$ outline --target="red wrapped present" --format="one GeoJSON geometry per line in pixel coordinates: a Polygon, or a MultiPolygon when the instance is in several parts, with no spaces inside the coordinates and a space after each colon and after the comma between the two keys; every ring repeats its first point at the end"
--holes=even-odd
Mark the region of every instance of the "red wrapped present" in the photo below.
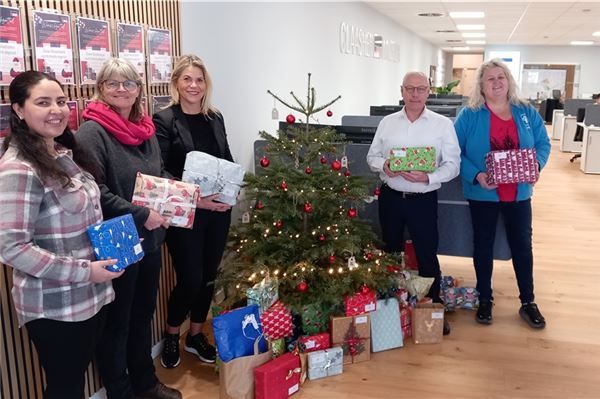
{"type": "Polygon", "coordinates": [[[298,340],[298,342],[301,352],[306,353],[325,349],[330,348],[330,337],[329,333],[325,332],[319,334],[308,336],[301,336],[298,340]]]}
{"type": "Polygon", "coordinates": [[[258,367],[254,370],[255,382],[255,399],[284,399],[289,397],[299,390],[301,370],[301,365],[299,356],[292,353],[287,353],[258,367]]]}
{"type": "Polygon", "coordinates": [[[272,340],[276,340],[293,334],[292,315],[290,311],[285,306],[281,301],[277,301],[265,311],[260,316],[264,334],[268,338],[272,340]]]}
{"type": "Polygon", "coordinates": [[[353,316],[377,310],[376,309],[376,305],[377,299],[374,291],[373,291],[367,287],[363,287],[362,291],[350,296],[344,297],[345,311],[345,316],[353,316]]]}
{"type": "Polygon", "coordinates": [[[411,311],[410,307],[406,306],[400,306],[400,312],[401,326],[411,325],[411,311]]]}
{"type": "Polygon", "coordinates": [[[412,326],[413,325],[409,324],[401,327],[403,336],[403,340],[406,340],[412,336],[412,326]]]}
{"type": "Polygon", "coordinates": [[[406,240],[404,248],[404,262],[405,266],[407,269],[418,270],[418,263],[417,261],[415,249],[412,240],[406,240]]]}
{"type": "Polygon", "coordinates": [[[522,149],[505,150],[497,151],[492,151],[486,154],[485,159],[487,174],[487,180],[488,184],[525,183],[535,183],[539,177],[539,171],[536,156],[536,152],[535,148],[526,148],[522,149]]]}

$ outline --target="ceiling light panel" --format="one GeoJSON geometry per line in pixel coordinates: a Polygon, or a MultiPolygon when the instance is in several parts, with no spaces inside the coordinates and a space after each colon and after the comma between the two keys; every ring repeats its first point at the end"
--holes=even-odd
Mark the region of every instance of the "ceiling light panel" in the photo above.
{"type": "Polygon", "coordinates": [[[485,38],[486,36],[486,34],[482,32],[465,32],[467,33],[462,33],[462,36],[465,38],[485,38]]]}
{"type": "Polygon", "coordinates": [[[588,45],[592,45],[595,43],[592,41],[571,41],[570,44],[573,45],[585,46],[588,45]]]}
{"type": "Polygon", "coordinates": [[[466,40],[465,43],[469,45],[482,45],[486,44],[486,41],[482,40],[466,40]]]}
{"type": "Polygon", "coordinates": [[[457,24],[456,26],[458,30],[485,30],[485,25],[483,24],[457,24]]]}

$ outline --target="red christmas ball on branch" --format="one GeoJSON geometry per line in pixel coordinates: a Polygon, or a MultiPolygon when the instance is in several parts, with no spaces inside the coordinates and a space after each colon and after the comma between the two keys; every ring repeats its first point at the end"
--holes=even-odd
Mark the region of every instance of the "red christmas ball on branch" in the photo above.
{"type": "Polygon", "coordinates": [[[283,226],[283,221],[280,219],[278,219],[274,224],[277,229],[281,229],[283,226]]]}
{"type": "Polygon", "coordinates": [[[310,175],[312,172],[312,168],[310,167],[306,167],[305,169],[305,173],[310,175]]]}
{"type": "Polygon", "coordinates": [[[325,164],[327,163],[327,159],[323,156],[321,156],[320,161],[321,164],[325,164]]]}
{"type": "Polygon", "coordinates": [[[336,261],[336,256],[332,254],[328,258],[330,264],[334,264],[336,261]]]}
{"type": "Polygon", "coordinates": [[[255,205],[255,209],[260,210],[264,208],[264,203],[261,201],[257,201],[255,205]]]}
{"type": "Polygon", "coordinates": [[[361,292],[364,294],[368,294],[371,290],[370,289],[367,285],[363,285],[361,288],[361,292]]]}
{"type": "Polygon", "coordinates": [[[265,156],[263,156],[260,160],[260,165],[264,168],[268,167],[270,164],[270,160],[265,156]]]}
{"type": "Polygon", "coordinates": [[[355,218],[357,216],[357,212],[356,208],[349,208],[347,212],[347,216],[350,218],[355,218]]]}
{"type": "Polygon", "coordinates": [[[380,187],[376,187],[374,190],[374,194],[375,196],[379,196],[381,192],[381,191],[380,187]]]}
{"type": "Polygon", "coordinates": [[[334,160],[331,164],[331,168],[336,171],[338,171],[340,170],[342,166],[340,161],[338,160],[334,160]]]}
{"type": "Polygon", "coordinates": [[[280,184],[280,188],[285,191],[287,191],[288,187],[287,183],[284,181],[283,180],[280,184]]]}
{"type": "Polygon", "coordinates": [[[308,213],[312,213],[313,211],[313,207],[311,203],[309,202],[305,202],[303,207],[304,211],[304,212],[308,213]]]}
{"type": "Polygon", "coordinates": [[[350,170],[345,170],[344,175],[345,177],[349,177],[351,175],[349,171],[350,170]]]}
{"type": "Polygon", "coordinates": [[[320,234],[319,237],[319,241],[324,242],[326,240],[326,236],[324,234],[320,234]]]}
{"type": "Polygon", "coordinates": [[[330,110],[329,109],[326,113],[326,114],[328,117],[332,117],[333,116],[333,112],[330,110]]]}
{"type": "Polygon", "coordinates": [[[372,260],[374,258],[374,254],[372,252],[368,252],[366,255],[366,259],[368,260],[372,260]]]}
{"type": "Polygon", "coordinates": [[[289,124],[294,124],[296,119],[294,115],[292,114],[288,114],[286,118],[286,122],[289,124]]]}
{"type": "Polygon", "coordinates": [[[296,288],[298,292],[303,292],[307,290],[308,288],[308,284],[304,281],[302,281],[297,284],[296,288]]]}

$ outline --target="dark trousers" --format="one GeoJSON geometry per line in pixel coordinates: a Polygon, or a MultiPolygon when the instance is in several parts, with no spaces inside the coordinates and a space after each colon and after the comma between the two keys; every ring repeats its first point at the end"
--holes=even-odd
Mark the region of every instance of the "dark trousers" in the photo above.
{"type": "Polygon", "coordinates": [[[123,275],[113,281],[116,299],[108,308],[107,323],[97,353],[97,357],[100,374],[109,399],[129,399],[133,397],[134,392],[142,392],[151,388],[158,383],[151,353],[152,342],[151,331],[151,322],[155,310],[157,294],[160,276],[161,257],[160,248],[150,252],[146,252],[144,258],[136,264],[129,266],[123,275]]]}
{"type": "Polygon", "coordinates": [[[29,335],[36,349],[46,376],[46,387],[43,395],[43,399],[84,399],[85,373],[93,356],[96,345],[104,325],[106,306],[101,311],[88,320],[77,322],[68,322],[46,319],[39,319],[29,322],[25,325],[29,335]]]}
{"type": "Polygon", "coordinates": [[[176,274],[177,281],[168,301],[168,314],[167,321],[168,325],[173,327],[180,326],[185,320],[189,312],[191,323],[202,323],[206,321],[207,316],[214,292],[214,282],[227,240],[231,219],[231,211],[223,212],[216,212],[199,209],[196,212],[193,230],[169,228],[166,240],[176,274]]]}
{"type": "Polygon", "coordinates": [[[504,221],[508,243],[511,250],[513,266],[515,272],[522,304],[534,301],[533,278],[532,227],[532,209],[530,200],[510,202],[494,202],[469,200],[474,239],[474,250],[473,259],[477,280],[477,289],[480,295],[480,300],[493,300],[492,289],[493,252],[498,214],[502,214],[504,221]]]}
{"type": "Polygon", "coordinates": [[[428,295],[434,302],[441,303],[440,295],[440,286],[441,274],[439,262],[437,257],[438,241],[437,191],[419,195],[403,197],[402,193],[395,191],[384,184],[381,188],[381,192],[379,196],[379,216],[383,239],[385,243],[387,252],[399,252],[403,249],[404,227],[407,227],[415,249],[420,276],[435,278],[428,295]]]}

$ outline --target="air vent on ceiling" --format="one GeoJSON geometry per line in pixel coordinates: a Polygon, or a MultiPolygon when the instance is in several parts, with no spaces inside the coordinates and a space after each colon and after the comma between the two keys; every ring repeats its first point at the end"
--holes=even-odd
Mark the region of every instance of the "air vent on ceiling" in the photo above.
{"type": "Polygon", "coordinates": [[[436,33],[457,33],[457,31],[455,30],[436,30],[436,33]]]}
{"type": "Polygon", "coordinates": [[[458,39],[447,39],[446,42],[451,43],[459,43],[463,41],[459,39],[458,39]]]}
{"type": "Polygon", "coordinates": [[[421,13],[417,14],[418,16],[425,17],[441,17],[445,15],[443,13],[433,12],[424,12],[426,13],[421,13]]]}

